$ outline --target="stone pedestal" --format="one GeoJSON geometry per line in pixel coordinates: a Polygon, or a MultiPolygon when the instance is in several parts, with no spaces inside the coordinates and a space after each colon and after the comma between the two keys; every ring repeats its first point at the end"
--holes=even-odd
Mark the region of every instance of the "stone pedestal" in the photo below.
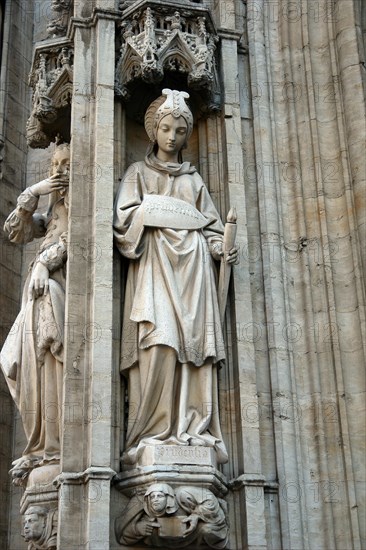
{"type": "Polygon", "coordinates": [[[129,502],[115,522],[116,537],[120,544],[128,545],[138,543],[145,547],[175,548],[178,544],[180,548],[196,548],[201,547],[224,548],[228,540],[228,513],[226,504],[223,498],[228,492],[225,477],[217,468],[216,452],[213,448],[198,446],[157,445],[146,447],[142,450],[137,463],[130,466],[125,464],[122,472],[115,477],[116,488],[129,498],[129,502]]]}
{"type": "Polygon", "coordinates": [[[117,475],[115,479],[118,490],[131,497],[138,490],[143,493],[149,485],[156,483],[167,483],[173,487],[190,486],[195,486],[210,490],[219,497],[223,497],[227,492],[225,476],[217,468],[216,452],[211,448],[199,446],[158,445],[160,446],[148,446],[144,448],[136,464],[132,465],[124,465],[122,472],[117,475]]]}
{"type": "Polygon", "coordinates": [[[46,465],[33,469],[28,478],[25,491],[20,503],[20,511],[23,517],[23,531],[22,535],[29,546],[30,550],[36,550],[44,548],[51,550],[55,550],[57,546],[58,504],[58,490],[55,481],[60,472],[60,464],[46,465]]]}
{"type": "Polygon", "coordinates": [[[32,470],[28,478],[24,494],[21,500],[21,513],[24,514],[30,506],[34,505],[41,506],[45,504],[49,506],[55,505],[57,508],[58,498],[58,490],[56,484],[57,477],[60,473],[60,464],[54,464],[36,468],[32,470]]]}

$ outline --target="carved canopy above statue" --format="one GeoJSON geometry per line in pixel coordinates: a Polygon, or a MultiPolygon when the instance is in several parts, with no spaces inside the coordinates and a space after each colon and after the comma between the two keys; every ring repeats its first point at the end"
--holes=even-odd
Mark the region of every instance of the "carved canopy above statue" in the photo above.
{"type": "Polygon", "coordinates": [[[32,109],[27,125],[27,137],[28,145],[33,148],[45,148],[56,139],[58,133],[64,142],[70,140],[70,114],[72,93],[73,71],[73,48],[71,43],[67,38],[63,39],[49,40],[36,46],[29,80],[29,84],[33,88],[32,109]]]}
{"type": "Polygon", "coordinates": [[[197,90],[206,95],[211,108],[217,109],[220,102],[220,95],[215,56],[216,43],[218,39],[209,11],[204,7],[189,3],[177,1],[165,2],[142,0],[124,10],[120,27],[122,45],[116,71],[116,93],[125,100],[129,100],[136,82],[143,82],[151,84],[158,84],[164,79],[167,73],[174,73],[185,77],[188,89],[197,90]]]}

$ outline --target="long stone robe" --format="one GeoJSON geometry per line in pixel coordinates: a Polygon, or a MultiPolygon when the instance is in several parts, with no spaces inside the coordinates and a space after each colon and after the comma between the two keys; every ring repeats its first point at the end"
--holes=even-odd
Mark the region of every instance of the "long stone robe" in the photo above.
{"type": "Polygon", "coordinates": [[[129,380],[129,414],[125,460],[135,463],[143,446],[157,444],[204,445],[216,448],[220,463],[228,460],[219,425],[216,363],[225,357],[217,297],[216,276],[210,248],[223,240],[223,225],[202,179],[190,163],[166,164],[151,155],[144,160],[130,166],[123,179],[116,199],[114,229],[116,244],[122,254],[131,260],[126,283],[121,368],[129,380]],[[146,212],[144,200],[145,195],[156,195],[184,200],[206,218],[205,228],[196,230],[178,229],[164,226],[164,215],[159,228],[146,226],[146,212]]]}
{"type": "Polygon", "coordinates": [[[35,213],[39,200],[27,188],[19,197],[16,209],[10,214],[5,223],[4,230],[12,242],[24,244],[43,236],[39,252],[29,267],[29,272],[24,286],[21,309],[11,329],[0,354],[0,365],[5,377],[11,394],[20,412],[27,441],[27,445],[21,458],[13,463],[14,468],[32,467],[60,459],[60,442],[59,425],[61,417],[63,365],[64,317],[67,246],[67,196],[61,196],[57,191],[51,195],[49,211],[43,215],[35,213]],[[41,256],[49,271],[49,293],[29,300],[28,291],[32,270],[41,256]]]}

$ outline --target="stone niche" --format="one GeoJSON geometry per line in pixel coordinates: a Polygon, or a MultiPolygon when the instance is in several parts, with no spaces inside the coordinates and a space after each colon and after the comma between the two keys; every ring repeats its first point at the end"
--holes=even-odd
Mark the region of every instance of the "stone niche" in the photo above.
{"type": "Polygon", "coordinates": [[[27,123],[26,133],[28,145],[32,148],[46,148],[53,142],[57,141],[70,142],[70,134],[71,106],[73,90],[73,41],[66,37],[73,10],[73,0],[52,0],[50,7],[49,21],[45,33],[47,37],[36,43],[33,54],[31,71],[29,77],[29,86],[33,89],[31,113],[27,123]]]}
{"type": "MultiPolygon", "coordinates": [[[[215,131],[217,120],[220,116],[221,98],[219,81],[218,54],[219,39],[209,10],[199,3],[176,0],[169,2],[141,0],[121,3],[122,16],[118,26],[115,83],[115,93],[120,102],[117,112],[123,111],[124,115],[120,140],[125,143],[124,157],[126,166],[144,158],[148,141],[143,123],[146,110],[151,102],[161,95],[163,88],[187,91],[190,96],[188,101],[195,123],[188,149],[183,152],[183,157],[199,167],[205,164],[203,152],[207,146],[206,139],[213,134],[218,141],[215,131]]],[[[229,536],[229,525],[227,505],[228,482],[221,469],[216,451],[211,447],[167,445],[146,446],[135,462],[130,463],[122,458],[120,471],[113,480],[114,488],[122,494],[121,506],[115,516],[115,535],[118,543],[124,547],[153,548],[227,548],[229,536]]],[[[210,191],[216,191],[213,177],[210,191]]]]}

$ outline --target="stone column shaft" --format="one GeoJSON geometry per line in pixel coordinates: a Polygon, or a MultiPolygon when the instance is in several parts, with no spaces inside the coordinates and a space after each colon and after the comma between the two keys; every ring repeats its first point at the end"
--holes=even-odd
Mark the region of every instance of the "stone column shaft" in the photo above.
{"type": "MultiPolygon", "coordinates": [[[[241,497],[244,502],[246,518],[246,538],[248,549],[266,548],[266,532],[264,514],[264,497],[261,467],[261,455],[259,433],[259,419],[254,423],[246,417],[245,412],[249,404],[258,410],[258,403],[253,341],[245,340],[240,337],[242,326],[254,326],[251,307],[249,269],[245,262],[243,251],[248,249],[247,219],[242,142],[243,142],[241,120],[240,97],[240,85],[238,77],[238,45],[239,33],[228,33],[221,38],[221,58],[224,87],[224,104],[223,111],[225,135],[225,151],[227,166],[226,203],[228,208],[235,205],[238,217],[237,242],[240,248],[240,266],[233,271],[233,294],[235,298],[230,306],[235,312],[235,324],[232,325],[229,337],[238,355],[231,356],[227,366],[232,384],[239,383],[239,412],[230,408],[233,415],[237,414],[242,430],[241,438],[233,452],[240,454],[238,459],[243,465],[245,474],[254,482],[258,477],[262,481],[256,485],[258,496],[254,501],[248,496],[245,485],[241,497]],[[236,380],[235,371],[237,371],[237,383],[236,380]]],[[[237,476],[234,469],[233,474],[237,476]]]]}
{"type": "Polygon", "coordinates": [[[65,354],[66,375],[65,379],[62,472],[60,478],[60,497],[58,542],[59,548],[110,549],[110,481],[115,472],[109,467],[113,461],[112,433],[115,413],[113,388],[112,331],[113,238],[112,233],[114,169],[113,163],[114,133],[114,48],[115,24],[114,13],[104,1],[101,9],[96,8],[89,19],[77,17],[74,21],[74,89],[71,128],[72,142],[70,220],[69,232],[71,252],[69,256],[66,319],[68,327],[65,354]]]}

